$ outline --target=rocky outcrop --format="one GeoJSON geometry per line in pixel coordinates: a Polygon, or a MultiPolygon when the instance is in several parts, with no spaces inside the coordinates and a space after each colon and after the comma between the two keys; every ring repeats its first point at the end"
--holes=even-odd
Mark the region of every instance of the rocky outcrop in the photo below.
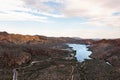
{"type": "Polygon", "coordinates": [[[6,43],[2,43],[1,45],[0,43],[0,68],[12,68],[17,67],[28,62],[30,59],[31,61],[31,55],[28,53],[23,51],[23,50],[20,45],[17,45],[9,43],[10,44],[6,43]]]}
{"type": "Polygon", "coordinates": [[[9,34],[6,32],[0,32],[0,41],[5,41],[5,40],[10,42],[18,44],[27,43],[41,42],[42,42],[46,40],[46,37],[42,36],[35,35],[35,36],[26,35],[14,34],[9,34]]]}
{"type": "Polygon", "coordinates": [[[120,39],[115,39],[117,40],[101,40],[93,43],[89,48],[90,51],[91,49],[92,53],[90,56],[92,58],[97,59],[101,59],[105,60],[105,61],[110,63],[111,64],[116,67],[120,67],[120,39]]]}

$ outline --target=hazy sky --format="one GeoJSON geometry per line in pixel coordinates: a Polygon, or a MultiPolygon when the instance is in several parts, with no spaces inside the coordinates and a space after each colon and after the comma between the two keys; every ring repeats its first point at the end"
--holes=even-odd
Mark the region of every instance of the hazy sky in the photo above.
{"type": "Polygon", "coordinates": [[[72,37],[91,38],[120,38],[120,0],[0,0],[0,31],[6,31],[10,33],[29,34],[36,35],[36,34],[48,36],[65,36],[72,37]]]}

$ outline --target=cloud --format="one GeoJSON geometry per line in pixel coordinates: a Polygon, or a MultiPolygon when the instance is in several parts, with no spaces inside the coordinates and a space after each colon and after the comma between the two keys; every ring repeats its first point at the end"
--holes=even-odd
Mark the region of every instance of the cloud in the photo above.
{"type": "Polygon", "coordinates": [[[5,13],[0,13],[0,21],[34,21],[43,22],[47,22],[47,18],[45,17],[36,16],[22,12],[14,12],[10,11],[12,12],[9,11],[5,13]]]}
{"type": "Polygon", "coordinates": [[[34,15],[32,14],[27,12],[32,12],[32,10],[23,6],[25,6],[25,3],[23,1],[19,0],[0,0],[0,21],[32,21],[45,22],[49,22],[48,18],[45,16],[44,17],[39,15],[34,15]]]}
{"type": "Polygon", "coordinates": [[[64,7],[63,12],[65,16],[70,17],[80,17],[88,19],[88,22],[84,23],[89,25],[90,25],[90,24],[94,26],[96,25],[97,26],[120,26],[120,22],[119,24],[120,19],[120,15],[112,15],[117,12],[118,13],[120,14],[120,0],[64,0],[64,7]]]}
{"type": "Polygon", "coordinates": [[[37,12],[38,14],[42,14],[43,15],[57,18],[61,18],[65,17],[63,13],[62,14],[61,9],[63,9],[63,5],[62,5],[64,0],[21,0],[24,1],[25,6],[24,4],[24,6],[30,9],[32,9],[33,12],[37,12]],[[53,6],[54,5],[56,6],[53,6]]]}
{"type": "Polygon", "coordinates": [[[42,11],[48,12],[53,11],[53,8],[49,6],[44,4],[44,2],[46,2],[46,0],[44,1],[42,0],[24,0],[24,1],[26,5],[26,7],[31,7],[29,8],[36,9],[42,11]]]}
{"type": "Polygon", "coordinates": [[[80,16],[91,17],[89,18],[93,17],[110,16],[113,12],[120,11],[120,5],[119,7],[120,1],[120,0],[65,0],[65,4],[64,2],[65,7],[63,11],[66,15],[73,16],[78,16],[82,17],[80,16]]]}
{"type": "Polygon", "coordinates": [[[56,1],[52,0],[0,0],[0,21],[31,21],[46,22],[51,22],[51,20],[49,20],[49,16],[52,17],[61,18],[59,17],[63,17],[65,16],[60,14],[56,14],[50,13],[55,10],[55,7],[47,6],[49,5],[45,4],[45,2],[54,1],[55,3],[59,3],[62,1],[60,0],[54,0],[56,1]],[[33,15],[36,14],[38,15],[33,15]]]}
{"type": "Polygon", "coordinates": [[[120,14],[120,8],[119,3],[120,5],[120,0],[0,0],[0,20],[24,20],[28,21],[32,20],[33,21],[48,22],[51,16],[52,17],[60,19],[58,18],[63,18],[76,17],[83,18],[87,19],[87,22],[83,22],[83,24],[99,26],[120,26],[120,22],[119,24],[120,19],[120,15],[117,15],[120,14]],[[38,15],[33,15],[36,14],[38,15]],[[117,14],[115,14],[116,12],[117,14]],[[19,12],[16,12],[17,11],[19,12]]]}
{"type": "Polygon", "coordinates": [[[88,23],[88,25],[92,25],[101,26],[99,25],[104,26],[118,26],[120,25],[119,20],[120,22],[120,15],[112,15],[117,12],[120,13],[120,8],[119,3],[120,5],[120,0],[22,0],[25,2],[26,6],[32,9],[34,9],[38,10],[38,13],[41,14],[48,16],[59,18],[65,18],[74,17],[78,17],[88,19],[88,22],[85,22],[85,24],[88,23]],[[51,5],[53,4],[49,5],[45,4],[47,1],[47,3],[51,2],[56,3],[61,5],[58,5],[55,7],[51,5]],[[57,11],[57,13],[51,13],[54,12],[57,11]]]}
{"type": "Polygon", "coordinates": [[[20,9],[18,10],[22,9],[19,7],[23,5],[23,2],[18,0],[9,0],[11,1],[5,0],[0,0],[0,11],[15,10],[20,9]]]}

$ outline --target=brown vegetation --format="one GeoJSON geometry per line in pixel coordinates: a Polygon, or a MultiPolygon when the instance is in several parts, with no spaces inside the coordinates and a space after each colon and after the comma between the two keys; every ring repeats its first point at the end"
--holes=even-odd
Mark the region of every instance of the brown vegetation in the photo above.
{"type": "Polygon", "coordinates": [[[120,67],[120,39],[115,39],[117,40],[102,40],[95,42],[90,46],[90,50],[93,52],[90,56],[91,58],[98,59],[102,59],[108,62],[114,66],[119,67],[120,67]]]}

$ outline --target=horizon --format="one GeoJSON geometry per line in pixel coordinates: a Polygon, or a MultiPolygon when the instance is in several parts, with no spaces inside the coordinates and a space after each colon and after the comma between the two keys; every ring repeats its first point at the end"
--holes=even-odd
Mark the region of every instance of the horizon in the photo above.
{"type": "Polygon", "coordinates": [[[99,0],[84,0],[86,1],[80,0],[34,0],[9,0],[11,1],[5,0],[0,0],[0,32],[6,31],[6,32],[10,33],[28,35],[41,35],[51,37],[77,37],[85,39],[115,39],[120,38],[120,8],[119,3],[120,5],[120,0],[105,0],[107,1],[102,0],[98,1],[99,0]]]}
{"type": "Polygon", "coordinates": [[[112,40],[116,39],[120,39],[120,38],[86,38],[78,37],[66,36],[49,36],[37,34],[25,34],[15,33],[11,32],[13,33],[10,33],[6,31],[0,31],[0,33],[4,33],[5,32],[9,34],[21,35],[25,36],[29,35],[30,36],[37,36],[35,35],[40,36],[50,37],[57,38],[73,38],[82,39],[86,39],[99,40],[105,39],[109,40],[113,39],[112,40]]]}

